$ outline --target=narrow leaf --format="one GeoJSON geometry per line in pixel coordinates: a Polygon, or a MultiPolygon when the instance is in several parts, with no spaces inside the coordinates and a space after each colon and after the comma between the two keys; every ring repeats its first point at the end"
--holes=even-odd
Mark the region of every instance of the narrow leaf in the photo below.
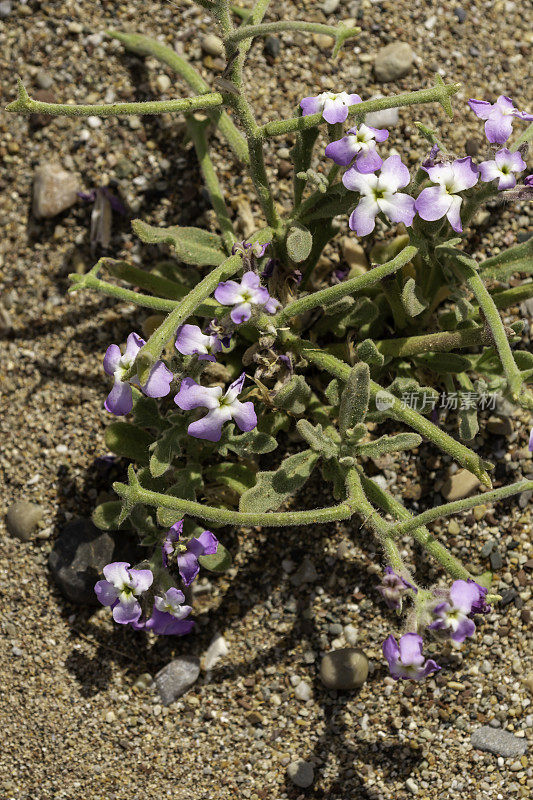
{"type": "Polygon", "coordinates": [[[286,499],[298,491],[308,479],[319,457],[317,453],[310,450],[304,450],[285,459],[276,471],[258,472],[256,484],[242,495],[239,507],[240,511],[261,512],[278,509],[286,499]]]}
{"type": "Polygon", "coordinates": [[[199,228],[174,226],[162,228],[149,225],[141,220],[134,220],[131,225],[135,233],[143,242],[151,244],[168,244],[173,246],[179,259],[185,263],[200,266],[218,266],[228,257],[224,251],[221,237],[199,228]]]}

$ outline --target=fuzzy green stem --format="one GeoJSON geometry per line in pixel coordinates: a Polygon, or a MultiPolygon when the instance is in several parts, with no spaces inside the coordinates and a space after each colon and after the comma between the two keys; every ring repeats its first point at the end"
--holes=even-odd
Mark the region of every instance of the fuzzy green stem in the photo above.
{"type": "Polygon", "coordinates": [[[394,533],[395,538],[399,538],[418,527],[423,526],[438,519],[469,510],[480,505],[498,501],[533,489],[533,480],[523,480],[516,483],[491,491],[460,500],[441,505],[430,509],[396,526],[394,533]]]}
{"type": "MultiPolygon", "coordinates": [[[[370,112],[411,105],[436,102],[447,100],[460,89],[461,84],[447,84],[449,85],[438,86],[413,92],[365,101],[352,106],[348,110],[348,118],[358,115],[364,115],[370,112]]],[[[319,113],[312,115],[297,117],[286,120],[273,121],[264,125],[260,129],[261,136],[268,137],[281,136],[291,132],[304,130],[325,123],[323,116],[319,113]]]]}
{"type": "Polygon", "coordinates": [[[91,104],[83,105],[49,103],[34,100],[30,98],[22,84],[19,82],[19,98],[6,107],[5,111],[26,114],[40,113],[45,115],[75,117],[98,116],[102,117],[136,115],[149,115],[182,112],[192,112],[220,106],[223,102],[222,94],[214,92],[195,97],[172,100],[106,104],[91,104]]]}
{"type": "Polygon", "coordinates": [[[336,54],[344,42],[360,33],[361,28],[347,28],[344,26],[332,26],[320,23],[315,23],[296,20],[281,21],[256,25],[244,25],[230,35],[227,40],[233,42],[280,33],[286,31],[291,31],[304,32],[327,35],[336,40],[335,52],[336,54]]]}
{"type": "Polygon", "coordinates": [[[384,278],[395,273],[415,257],[417,250],[414,246],[408,246],[389,262],[373,268],[365,274],[313,293],[294,301],[288,305],[271,320],[274,325],[283,325],[288,319],[318,306],[327,306],[334,303],[344,296],[354,294],[380,281],[384,278]]]}
{"type": "Polygon", "coordinates": [[[533,272],[533,238],[530,238],[528,241],[507,249],[488,259],[481,263],[479,270],[480,276],[484,279],[490,278],[495,280],[504,281],[515,272],[533,272]]]}
{"type": "MultiPolygon", "coordinates": [[[[107,31],[109,36],[121,42],[127,51],[140,55],[153,57],[165,64],[182,77],[191,88],[200,96],[211,92],[209,85],[191,65],[171,48],[151,38],[138,34],[132,34],[113,31],[107,31]]],[[[207,112],[216,124],[220,132],[224,136],[237,158],[244,163],[249,163],[249,157],[247,145],[244,137],[234,124],[227,112],[222,110],[208,110],[207,112]]]]}
{"type": "Polygon", "coordinates": [[[221,230],[223,242],[227,253],[231,253],[232,247],[236,240],[233,226],[214,167],[208,152],[205,124],[196,120],[192,117],[187,117],[187,127],[195,147],[198,160],[204,181],[221,230]]]}
{"type": "Polygon", "coordinates": [[[171,312],[164,321],[156,330],[139,352],[131,374],[137,371],[142,385],[148,378],[151,369],[159,357],[165,344],[175,333],[178,327],[194,314],[198,306],[209,297],[220,281],[226,280],[236,273],[242,266],[242,258],[241,254],[232,255],[202,279],[183,299],[171,312]]]}
{"type": "MultiPolygon", "coordinates": [[[[403,405],[400,400],[375,382],[370,381],[370,392],[373,400],[379,392],[381,398],[389,404],[388,413],[391,417],[403,422],[428,439],[464,467],[476,475],[483,484],[490,487],[491,481],[482,461],[475,453],[455,440],[416,411],[403,405]]],[[[303,340],[286,330],[278,330],[280,341],[289,349],[293,349],[310,361],[344,382],[348,379],[350,372],[350,366],[310,342],[303,340]]]]}
{"type": "Polygon", "coordinates": [[[395,357],[406,357],[428,352],[448,352],[452,350],[480,345],[493,345],[493,340],[487,328],[479,328],[468,328],[450,332],[446,331],[409,337],[383,340],[375,342],[378,351],[383,355],[395,357]]]}

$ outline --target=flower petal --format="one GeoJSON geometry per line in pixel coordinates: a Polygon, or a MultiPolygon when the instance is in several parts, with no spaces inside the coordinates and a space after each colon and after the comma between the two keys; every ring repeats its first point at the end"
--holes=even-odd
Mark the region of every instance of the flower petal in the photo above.
{"type": "Polygon", "coordinates": [[[348,107],[341,98],[328,98],[325,102],[322,114],[323,118],[330,124],[340,123],[345,121],[348,115],[348,107]]]}
{"type": "Polygon", "coordinates": [[[246,377],[246,373],[244,371],[237,379],[230,384],[225,394],[225,399],[230,403],[234,401],[241,392],[243,388],[246,377]]]}
{"type": "Polygon", "coordinates": [[[115,605],[112,612],[114,620],[119,624],[129,624],[137,621],[141,615],[142,611],[140,604],[133,596],[130,596],[127,601],[121,600],[115,605]]]}
{"type": "Polygon", "coordinates": [[[460,210],[462,202],[462,198],[457,195],[452,196],[450,205],[446,215],[450,224],[454,231],[458,232],[462,232],[463,229],[460,214],[460,210]]]}
{"type": "Polygon", "coordinates": [[[128,335],[125,353],[125,359],[129,362],[133,362],[135,359],[139,351],[145,343],[145,340],[141,338],[138,334],[133,332],[128,335]]]}
{"type": "Polygon", "coordinates": [[[450,589],[450,598],[454,606],[467,614],[471,613],[472,607],[475,602],[479,600],[479,590],[475,582],[459,579],[454,581],[450,589]]]}
{"type": "Polygon", "coordinates": [[[202,333],[200,329],[197,325],[185,324],[178,329],[175,345],[176,348],[182,355],[203,354],[207,353],[207,347],[210,342],[210,337],[202,333]]]}
{"type": "Polygon", "coordinates": [[[326,157],[330,158],[337,164],[343,166],[349,165],[359,151],[360,149],[360,145],[357,141],[355,135],[346,135],[346,136],[327,145],[325,152],[326,157]]]}
{"type": "Polygon", "coordinates": [[[240,304],[234,307],[230,314],[230,317],[235,324],[240,324],[249,320],[251,316],[251,305],[248,301],[240,304]]]}
{"type": "Polygon", "coordinates": [[[171,614],[160,611],[154,606],[151,618],[145,623],[145,628],[152,631],[155,635],[185,635],[191,632],[196,624],[191,620],[178,619],[171,614]]]}
{"type": "Polygon", "coordinates": [[[513,117],[510,115],[506,116],[498,113],[492,115],[485,123],[485,133],[487,138],[490,143],[494,143],[503,144],[508,140],[512,133],[512,121],[513,117]]]}
{"type": "Polygon", "coordinates": [[[406,666],[413,665],[420,665],[424,662],[424,657],[422,653],[423,639],[419,634],[411,633],[407,633],[400,637],[399,644],[400,656],[402,664],[406,666]]]}
{"type": "Polygon", "coordinates": [[[415,202],[415,209],[423,220],[430,221],[434,221],[443,217],[447,212],[451,203],[451,197],[441,185],[429,187],[422,190],[415,202]]]}
{"type": "Polygon", "coordinates": [[[241,287],[249,291],[254,290],[260,287],[260,276],[252,271],[248,271],[243,274],[241,281],[241,287]]]}
{"type": "Polygon", "coordinates": [[[342,182],[347,189],[351,191],[355,191],[361,193],[366,193],[377,186],[378,180],[377,176],[374,174],[362,174],[355,167],[351,167],[342,175],[342,182]]]}
{"type": "Polygon", "coordinates": [[[191,410],[200,407],[204,407],[210,409],[215,409],[219,407],[219,399],[222,394],[222,387],[204,387],[198,384],[192,379],[187,377],[182,380],[179,391],[174,398],[174,402],[183,410],[191,410]]]}
{"type": "Polygon", "coordinates": [[[388,199],[377,200],[380,209],[390,220],[396,223],[402,222],[408,227],[412,224],[415,213],[415,201],[411,196],[401,192],[397,192],[388,199]]]}
{"type": "Polygon", "coordinates": [[[495,160],[490,161],[485,161],[479,164],[480,175],[482,182],[489,182],[493,180],[501,178],[501,172],[499,167],[495,160]]]}
{"type": "Polygon", "coordinates": [[[397,663],[399,659],[400,653],[398,645],[393,635],[389,635],[383,643],[382,647],[383,653],[390,667],[397,663]]]}
{"type": "Polygon", "coordinates": [[[362,125],[361,128],[366,128],[371,131],[376,142],[380,143],[386,140],[389,136],[389,131],[386,129],[380,129],[367,125],[362,125]]]}
{"type": "Polygon", "coordinates": [[[452,163],[453,177],[454,175],[453,186],[453,192],[458,192],[466,190],[473,187],[477,183],[479,175],[479,171],[477,166],[473,164],[471,157],[466,157],[461,159],[457,159],[452,163]]]}
{"type": "Polygon", "coordinates": [[[211,411],[203,418],[190,424],[187,430],[188,434],[196,438],[200,438],[208,441],[217,442],[221,439],[222,424],[231,419],[232,415],[230,408],[226,407],[222,408],[219,407],[211,411]]]}
{"type": "Polygon", "coordinates": [[[358,236],[364,236],[372,232],[375,226],[375,217],[380,209],[374,198],[365,196],[361,200],[350,216],[349,223],[349,227],[356,232],[358,236]]]}
{"type": "Polygon", "coordinates": [[[357,154],[356,161],[356,168],[362,173],[372,173],[379,169],[383,166],[383,161],[375,147],[371,146],[363,150],[362,150],[357,154]]]}
{"type": "Polygon", "coordinates": [[[117,599],[118,595],[118,591],[113,584],[106,580],[100,580],[95,585],[94,590],[100,603],[105,606],[111,606],[117,599]]]}
{"type": "Polygon", "coordinates": [[[487,101],[473,99],[468,100],[468,105],[478,118],[487,120],[493,108],[492,104],[487,101]]]}
{"type": "Polygon", "coordinates": [[[218,548],[219,543],[217,537],[210,531],[206,530],[197,538],[203,549],[203,554],[208,555],[212,555],[216,553],[218,548]]]}
{"type": "Polygon", "coordinates": [[[237,425],[241,431],[246,432],[253,430],[257,425],[257,416],[254,407],[253,402],[249,401],[243,403],[236,400],[231,407],[231,414],[237,425]]]}
{"type": "Polygon", "coordinates": [[[138,595],[146,591],[153,584],[153,572],[149,569],[143,569],[139,570],[135,569],[131,569],[130,572],[132,587],[133,592],[138,595]]]}
{"type": "Polygon", "coordinates": [[[302,115],[305,116],[321,112],[323,108],[323,99],[319,96],[312,97],[307,97],[302,99],[300,103],[300,107],[302,110],[302,115]]]}
{"type": "Polygon", "coordinates": [[[103,573],[106,580],[116,586],[121,587],[125,584],[129,583],[129,574],[128,570],[130,567],[130,562],[113,562],[103,567],[103,573]]]}
{"type": "Polygon", "coordinates": [[[173,379],[173,374],[162,361],[158,361],[151,370],[147,382],[142,386],[143,392],[149,397],[156,398],[160,398],[169,394],[170,390],[170,385],[173,379]]]}
{"type": "Polygon", "coordinates": [[[103,363],[104,369],[107,375],[113,375],[119,364],[121,356],[121,354],[119,346],[115,344],[111,344],[107,349],[104,358],[103,363]]]}
{"type": "Polygon", "coordinates": [[[119,416],[128,414],[133,409],[133,400],[131,387],[129,383],[120,381],[116,379],[111,391],[108,395],[104,404],[105,409],[112,414],[119,416]]]}
{"type": "Polygon", "coordinates": [[[403,164],[399,155],[391,155],[384,161],[379,178],[379,186],[393,192],[408,185],[410,181],[410,174],[408,168],[403,164]]]}
{"type": "Polygon", "coordinates": [[[242,301],[242,290],[240,284],[232,280],[227,280],[229,281],[219,283],[214,293],[215,300],[224,305],[233,305],[242,301]]]}
{"type": "Polygon", "coordinates": [[[185,586],[189,586],[195,579],[199,572],[200,568],[198,560],[195,554],[191,552],[187,552],[178,556],[177,560],[179,572],[185,586]]]}

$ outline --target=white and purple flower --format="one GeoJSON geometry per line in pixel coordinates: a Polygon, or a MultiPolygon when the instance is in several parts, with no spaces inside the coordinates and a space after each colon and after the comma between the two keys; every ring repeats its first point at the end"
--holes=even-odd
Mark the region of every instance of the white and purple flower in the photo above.
{"type": "Polygon", "coordinates": [[[498,190],[504,190],[513,188],[517,182],[516,178],[512,173],[519,173],[526,169],[526,164],[519,152],[511,152],[507,148],[503,148],[495,154],[494,160],[484,161],[479,166],[481,181],[488,182],[498,179],[498,190]]]}
{"type": "Polygon", "coordinates": [[[206,530],[198,537],[191,538],[186,545],[178,544],[183,530],[183,520],[179,520],[171,527],[162,545],[163,564],[167,568],[169,559],[176,550],[177,554],[177,563],[181,578],[186,586],[190,585],[198,574],[200,567],[199,556],[216,554],[219,543],[217,539],[211,531],[206,530]]]}
{"type": "Polygon", "coordinates": [[[176,349],[183,355],[197,355],[199,360],[216,361],[216,353],[222,352],[222,343],[219,337],[215,334],[203,334],[198,326],[189,324],[185,324],[178,329],[175,345],[176,349]]]}
{"type": "Polygon", "coordinates": [[[154,634],[163,635],[185,635],[191,632],[194,627],[195,623],[191,620],[186,619],[192,611],[192,607],[188,605],[184,605],[185,600],[185,596],[182,591],[173,586],[161,595],[156,595],[154,599],[154,605],[151,618],[144,623],[144,629],[151,630],[154,634]]]}
{"type": "Polygon", "coordinates": [[[371,173],[381,168],[383,162],[376,149],[376,143],[385,141],[390,133],[385,129],[378,129],[362,124],[351,128],[344,137],[329,144],[325,150],[325,155],[341,166],[348,166],[355,158],[355,166],[360,173],[371,173]]]}
{"type": "Polygon", "coordinates": [[[379,175],[372,173],[368,174],[360,173],[354,166],[347,170],[343,176],[342,181],[347,189],[358,192],[363,196],[359,203],[350,216],[349,225],[351,229],[356,231],[358,236],[363,236],[373,232],[375,225],[375,218],[380,211],[386,215],[391,221],[397,223],[402,222],[407,226],[411,226],[415,213],[414,200],[409,194],[398,192],[398,189],[407,186],[410,181],[409,169],[402,163],[400,155],[392,155],[384,161],[379,175]]]}
{"type": "Polygon", "coordinates": [[[533,429],[532,427],[530,434],[528,448],[530,452],[533,452],[533,429]]]}
{"type": "Polygon", "coordinates": [[[485,133],[489,142],[494,143],[501,144],[505,143],[512,133],[513,127],[513,118],[519,118],[526,121],[533,121],[533,115],[524,112],[520,112],[513,104],[512,100],[508,97],[500,95],[494,104],[487,101],[473,99],[469,99],[468,104],[472,111],[481,119],[486,120],[485,125],[485,133]]]}
{"type": "Polygon", "coordinates": [[[421,218],[427,221],[434,221],[446,216],[452,227],[457,232],[462,232],[462,226],[460,214],[462,198],[458,193],[471,188],[477,183],[479,176],[479,171],[469,156],[449,163],[445,163],[426,168],[429,177],[436,185],[423,189],[415,203],[415,208],[421,218]]]}
{"type": "Polygon", "coordinates": [[[300,104],[303,116],[321,113],[323,118],[330,124],[341,123],[345,121],[348,115],[348,108],[353,105],[361,102],[361,97],[356,94],[349,94],[345,92],[336,93],[330,92],[324,92],[319,95],[303,98],[300,104]]]}
{"type": "MultiPolygon", "coordinates": [[[[119,345],[113,344],[108,347],[103,362],[105,373],[114,377],[114,385],[104,404],[107,411],[118,416],[127,414],[132,410],[133,404],[131,384],[123,378],[136,359],[138,353],[145,343],[143,339],[135,333],[128,335],[125,353],[121,355],[119,345]]],[[[172,372],[166,367],[162,361],[156,361],[145,384],[139,388],[149,397],[158,398],[168,395],[170,391],[170,384],[173,378],[172,372]]],[[[138,385],[138,379],[134,378],[131,382],[138,385]]]]}
{"type": "Polygon", "coordinates": [[[411,590],[416,593],[417,589],[411,584],[398,574],[390,567],[386,567],[384,576],[381,585],[377,587],[384,599],[388,607],[394,610],[401,610],[403,596],[411,590]]]}
{"type": "Polygon", "coordinates": [[[191,436],[218,443],[221,437],[222,425],[233,418],[241,431],[247,432],[255,428],[257,424],[257,418],[252,401],[242,402],[237,399],[242,390],[245,378],[244,371],[239,378],[232,383],[224,394],[221,387],[203,387],[190,378],[184,378],[180,386],[180,390],[173,400],[183,410],[190,410],[202,407],[208,409],[207,415],[188,426],[188,432],[191,436]]]}
{"type": "Polygon", "coordinates": [[[425,659],[422,653],[423,641],[422,637],[415,633],[407,633],[400,637],[399,642],[391,635],[385,640],[382,647],[384,655],[388,663],[391,674],[394,679],[408,679],[419,681],[423,679],[433,672],[440,670],[440,666],[432,659],[425,659]]]}
{"type": "Polygon", "coordinates": [[[136,623],[139,619],[142,611],[141,606],[137,598],[151,586],[153,581],[153,575],[150,569],[131,569],[129,562],[114,562],[107,565],[102,569],[105,579],[98,581],[95,586],[95,592],[100,602],[105,606],[111,606],[114,620],[120,624],[136,623]]]}
{"type": "Polygon", "coordinates": [[[233,306],[230,316],[235,325],[248,321],[252,315],[252,306],[257,306],[270,313],[275,313],[281,304],[269,294],[268,290],[260,285],[260,278],[256,273],[249,271],[243,274],[240,284],[232,279],[219,284],[214,293],[215,298],[220,304],[233,306]]]}
{"type": "Polygon", "coordinates": [[[475,581],[455,580],[452,585],[446,598],[433,607],[432,612],[433,621],[428,625],[429,629],[437,631],[442,635],[448,636],[455,642],[460,643],[474,634],[476,625],[469,615],[475,613],[486,613],[489,609],[485,602],[486,588],[479,586],[475,581]]]}

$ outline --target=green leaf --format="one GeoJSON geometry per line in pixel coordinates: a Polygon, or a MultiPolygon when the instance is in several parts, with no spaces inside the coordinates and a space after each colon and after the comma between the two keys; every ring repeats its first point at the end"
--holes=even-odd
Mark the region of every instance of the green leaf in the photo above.
{"type": "Polygon", "coordinates": [[[217,266],[228,257],[224,251],[221,237],[199,228],[174,226],[163,228],[154,227],[138,219],[132,222],[133,231],[143,242],[151,244],[168,244],[173,246],[179,259],[185,263],[200,266],[217,266]]]}
{"type": "Polygon", "coordinates": [[[433,409],[439,398],[439,392],[431,387],[427,386],[421,386],[415,379],[400,377],[394,380],[387,390],[400,399],[408,407],[421,413],[426,413],[433,409]]]}
{"type": "Polygon", "coordinates": [[[385,360],[383,355],[380,353],[375,344],[371,339],[366,339],[356,346],[356,355],[359,360],[366,363],[370,366],[375,366],[379,367],[383,366],[385,360]]]}
{"type": "Polygon", "coordinates": [[[417,286],[414,278],[409,278],[403,286],[401,297],[403,306],[405,310],[410,317],[416,317],[428,307],[428,303],[417,286]]]}
{"type": "Polygon", "coordinates": [[[238,494],[241,495],[255,484],[255,472],[248,466],[241,464],[225,462],[214,466],[206,470],[206,478],[213,482],[222,484],[227,486],[238,494]]]}
{"type": "Polygon", "coordinates": [[[118,530],[119,526],[118,521],[121,513],[122,505],[121,501],[108,501],[97,506],[92,513],[92,520],[96,527],[102,530],[118,530]]]}
{"type": "Polygon", "coordinates": [[[166,425],[159,412],[158,402],[155,399],[147,397],[134,387],[132,387],[133,399],[133,419],[135,424],[141,427],[152,427],[160,430],[166,425]]]}
{"type": "Polygon", "coordinates": [[[326,459],[334,458],[338,456],[339,450],[338,444],[329,437],[320,424],[315,427],[308,420],[302,419],[297,422],[296,426],[298,431],[304,440],[308,443],[312,450],[326,459]]]}
{"type": "Polygon", "coordinates": [[[422,437],[417,434],[411,433],[403,433],[391,436],[383,436],[371,442],[357,445],[357,450],[358,454],[374,458],[389,453],[412,449],[419,446],[422,442],[422,437]]]}
{"type": "Polygon", "coordinates": [[[479,431],[478,417],[476,408],[462,408],[458,410],[459,433],[460,438],[466,441],[470,441],[476,436],[479,431]]]}
{"type": "Polygon", "coordinates": [[[245,492],[241,497],[239,509],[244,512],[248,511],[257,513],[278,509],[286,499],[295,493],[305,484],[318,460],[318,454],[311,450],[304,450],[283,460],[277,471],[258,472],[255,486],[245,492]]]}
{"type": "Polygon", "coordinates": [[[154,437],[137,425],[126,422],[114,422],[109,425],[105,432],[105,439],[106,447],[118,456],[127,458],[139,464],[147,465],[149,460],[149,447],[154,441],[154,437]]]}
{"type": "Polygon", "coordinates": [[[277,448],[277,442],[275,438],[269,434],[255,429],[249,432],[239,435],[235,434],[235,425],[232,423],[223,427],[222,435],[217,448],[220,453],[223,457],[227,456],[229,450],[241,456],[246,456],[251,453],[262,454],[271,452],[277,448]]]}
{"type": "Polygon", "coordinates": [[[428,367],[438,373],[458,373],[466,371],[470,368],[470,360],[466,357],[459,354],[451,353],[433,353],[429,352],[420,354],[413,360],[422,366],[428,367]]]}
{"type": "MultiPolygon", "coordinates": [[[[191,464],[186,467],[176,471],[175,476],[175,483],[164,493],[172,496],[188,500],[196,500],[197,491],[203,487],[203,480],[200,466],[196,464],[191,464]]],[[[157,510],[157,521],[160,526],[168,528],[176,522],[179,518],[179,513],[175,510],[159,507],[157,510]]]]}
{"type": "Polygon", "coordinates": [[[225,572],[232,566],[232,559],[228,550],[219,542],[216,553],[212,555],[207,555],[199,556],[198,560],[201,566],[206,569],[213,572],[225,572]]]}
{"type": "Polygon", "coordinates": [[[346,438],[347,432],[351,430],[364,419],[368,408],[370,396],[370,373],[368,365],[363,362],[359,362],[352,368],[341,397],[339,416],[339,428],[342,439],[346,438]]]}
{"type": "Polygon", "coordinates": [[[159,477],[165,473],[171,466],[173,458],[181,452],[180,440],[183,435],[182,427],[174,426],[163,433],[161,437],[151,446],[151,453],[149,466],[152,477],[159,477]]]}
{"type": "Polygon", "coordinates": [[[311,390],[301,375],[294,375],[277,393],[273,400],[274,405],[296,416],[304,414],[311,395],[311,390]]]}
{"type": "Polygon", "coordinates": [[[341,384],[338,379],[334,378],[328,385],[325,391],[325,395],[327,400],[334,406],[338,406],[340,402],[341,390],[341,384]]]}
{"type": "Polygon", "coordinates": [[[345,496],[345,474],[337,460],[332,459],[322,462],[321,470],[322,474],[325,481],[333,484],[333,495],[336,500],[339,500],[345,496]]]}
{"type": "Polygon", "coordinates": [[[311,233],[308,229],[301,225],[293,225],[288,232],[286,240],[287,252],[292,261],[299,263],[305,261],[310,254],[313,243],[313,238],[311,233]]]}

